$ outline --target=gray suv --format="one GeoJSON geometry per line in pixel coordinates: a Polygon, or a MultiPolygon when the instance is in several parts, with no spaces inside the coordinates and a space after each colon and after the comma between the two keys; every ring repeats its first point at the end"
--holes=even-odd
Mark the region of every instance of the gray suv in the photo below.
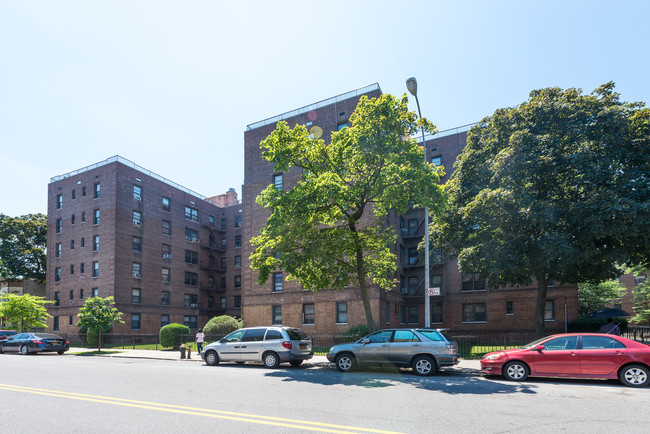
{"type": "Polygon", "coordinates": [[[231,333],[218,341],[207,345],[201,353],[202,359],[209,365],[213,366],[223,362],[234,362],[238,363],[251,362],[262,362],[267,368],[276,368],[281,362],[288,362],[293,366],[299,366],[303,361],[313,358],[312,343],[304,333],[299,329],[281,326],[270,326],[268,327],[256,327],[240,329],[231,333]]]}
{"type": "Polygon", "coordinates": [[[433,375],[441,366],[452,366],[460,362],[456,344],[445,333],[447,329],[426,329],[412,328],[410,329],[388,329],[376,331],[353,343],[335,345],[329,351],[327,355],[328,360],[334,363],[339,371],[345,372],[357,366],[371,364],[377,365],[390,364],[402,367],[411,367],[416,374],[424,376],[433,375]]]}

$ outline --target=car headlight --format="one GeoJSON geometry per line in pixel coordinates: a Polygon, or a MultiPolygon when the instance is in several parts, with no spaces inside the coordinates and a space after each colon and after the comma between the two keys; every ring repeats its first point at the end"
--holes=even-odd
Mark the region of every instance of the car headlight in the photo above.
{"type": "Polygon", "coordinates": [[[492,354],[489,354],[485,356],[484,355],[484,360],[493,360],[501,358],[501,357],[505,355],[502,353],[496,353],[492,354]]]}

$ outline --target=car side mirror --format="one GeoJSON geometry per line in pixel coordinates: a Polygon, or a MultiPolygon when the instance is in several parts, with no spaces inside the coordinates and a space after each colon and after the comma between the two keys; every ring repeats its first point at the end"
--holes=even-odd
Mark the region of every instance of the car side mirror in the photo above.
{"type": "Polygon", "coordinates": [[[370,343],[370,339],[368,338],[363,338],[362,340],[361,338],[361,343],[364,344],[370,343]]]}
{"type": "Polygon", "coordinates": [[[221,338],[218,342],[220,343],[224,343],[225,342],[225,338],[221,338]]]}
{"type": "Polygon", "coordinates": [[[545,350],[545,346],[543,345],[538,345],[535,349],[535,351],[539,352],[543,352],[541,351],[545,350]]]}

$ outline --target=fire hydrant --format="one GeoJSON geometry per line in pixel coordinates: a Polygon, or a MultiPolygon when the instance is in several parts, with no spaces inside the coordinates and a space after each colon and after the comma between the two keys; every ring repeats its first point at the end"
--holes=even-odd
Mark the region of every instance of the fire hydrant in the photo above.
{"type": "Polygon", "coordinates": [[[186,357],[186,348],[184,344],[181,344],[180,347],[180,357],[181,359],[185,359],[186,357]]]}
{"type": "Polygon", "coordinates": [[[188,345],[187,348],[187,358],[190,359],[191,359],[191,353],[192,345],[188,345]]]}

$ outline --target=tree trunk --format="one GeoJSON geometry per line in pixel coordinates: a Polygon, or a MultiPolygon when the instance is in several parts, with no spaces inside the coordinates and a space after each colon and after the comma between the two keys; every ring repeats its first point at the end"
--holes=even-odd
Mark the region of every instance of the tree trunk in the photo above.
{"type": "Polygon", "coordinates": [[[370,304],[367,285],[367,278],[363,264],[363,252],[358,248],[356,253],[357,271],[357,276],[358,278],[361,296],[363,303],[367,323],[369,331],[372,332],[376,330],[376,326],[374,322],[371,305],[370,304]]]}
{"type": "Polygon", "coordinates": [[[536,333],[539,338],[545,336],[545,327],[544,314],[546,302],[547,290],[547,278],[537,278],[537,298],[536,303],[535,316],[534,320],[536,333]]]}

